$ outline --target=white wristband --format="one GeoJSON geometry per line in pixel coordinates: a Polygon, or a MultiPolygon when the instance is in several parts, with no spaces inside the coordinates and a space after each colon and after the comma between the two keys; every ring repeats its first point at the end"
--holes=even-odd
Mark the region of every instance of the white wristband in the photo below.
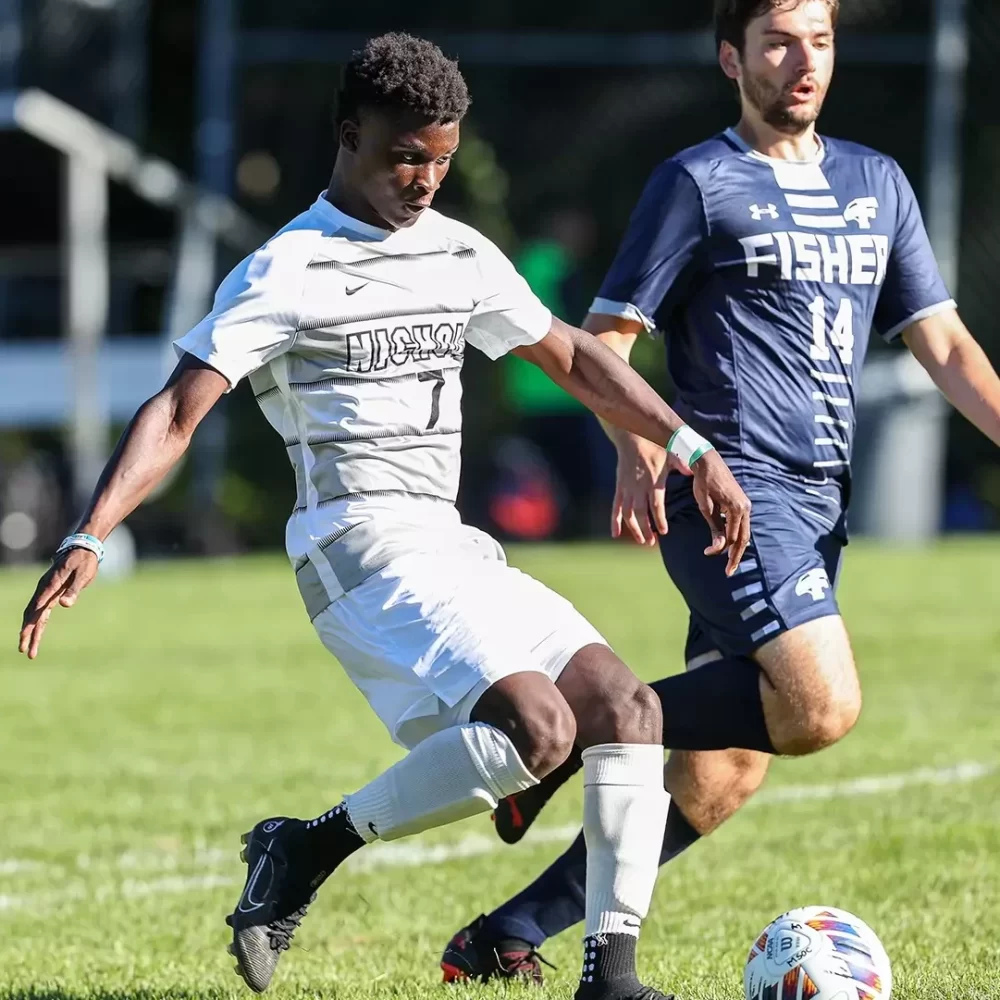
{"type": "Polygon", "coordinates": [[[714,450],[713,445],[688,425],[684,425],[674,433],[669,442],[667,448],[668,453],[677,457],[686,465],[690,467],[708,452],[714,450]]]}
{"type": "Polygon", "coordinates": [[[105,552],[103,543],[93,535],[82,533],[71,534],[64,539],[56,551],[56,555],[73,548],[81,548],[91,552],[98,558],[99,565],[103,560],[105,552]]]}

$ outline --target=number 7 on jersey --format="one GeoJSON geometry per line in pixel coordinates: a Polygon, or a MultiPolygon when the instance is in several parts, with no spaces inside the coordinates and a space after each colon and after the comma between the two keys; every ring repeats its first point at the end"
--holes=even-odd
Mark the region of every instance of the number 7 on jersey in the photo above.
{"type": "Polygon", "coordinates": [[[444,371],[438,371],[420,372],[417,377],[419,382],[432,382],[430,414],[425,430],[431,430],[436,427],[440,417],[440,400],[445,381],[444,371]]]}

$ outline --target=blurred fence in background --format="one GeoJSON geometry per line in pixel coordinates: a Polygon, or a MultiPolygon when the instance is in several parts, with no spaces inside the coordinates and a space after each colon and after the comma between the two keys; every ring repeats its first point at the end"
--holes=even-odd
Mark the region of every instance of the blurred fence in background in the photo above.
{"type": "MultiPolygon", "coordinates": [[[[735,107],[730,87],[715,65],[708,0],[682,5],[586,0],[501,0],[486,6],[443,0],[419,9],[391,0],[375,5],[320,4],[303,0],[0,0],[0,90],[41,88],[191,177],[207,193],[232,198],[266,230],[299,212],[327,182],[334,155],[331,109],[341,62],[369,35],[398,27],[431,37],[462,62],[474,99],[458,159],[438,204],[483,230],[513,255],[538,291],[572,322],[581,320],[648,173],[659,160],[733,122],[735,107]]],[[[1000,46],[1000,7],[995,0],[844,0],[837,75],[821,124],[823,132],[875,146],[899,159],[920,195],[938,252],[967,322],[995,360],[1000,360],[1000,187],[1000,114],[993,63],[1000,46]]],[[[56,378],[72,325],[66,233],[66,170],[61,154],[21,130],[7,130],[0,165],[7,201],[0,256],[0,428],[0,560],[46,555],[74,513],[72,436],[56,415],[73,409],[36,396],[67,393],[56,378]],[[37,390],[12,361],[32,347],[42,368],[37,390]]],[[[467,516],[510,537],[577,537],[603,532],[613,456],[588,417],[513,361],[492,365],[469,353],[463,505],[467,516]]],[[[978,530],[1000,525],[1000,470],[992,446],[923,392],[899,358],[876,344],[858,453],[859,491],[855,525],[883,534],[922,535],[928,526],[978,530]]],[[[241,388],[200,431],[191,457],[169,487],[131,519],[142,552],[221,551],[279,543],[293,488],[280,442],[258,416],[249,392],[241,388]]],[[[112,183],[107,207],[107,306],[102,334],[118,365],[142,352],[160,366],[165,335],[204,308],[207,292],[240,252],[203,239],[184,212],[164,211],[132,185],[112,183]]],[[[665,385],[660,349],[650,342],[639,356],[645,374],[665,385]]],[[[147,367],[127,387],[163,373],[147,367]]]]}

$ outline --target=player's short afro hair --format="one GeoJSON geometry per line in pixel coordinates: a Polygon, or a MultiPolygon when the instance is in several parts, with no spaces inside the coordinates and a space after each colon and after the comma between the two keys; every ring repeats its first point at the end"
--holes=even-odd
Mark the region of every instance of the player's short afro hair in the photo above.
{"type": "Polygon", "coordinates": [[[345,68],[336,106],[336,123],[339,127],[344,120],[355,120],[360,107],[375,107],[414,113],[429,122],[448,123],[461,121],[471,103],[466,83],[455,61],[448,59],[435,43],[403,33],[392,32],[370,39],[362,50],[356,51],[345,68]]]}
{"type": "MultiPolygon", "coordinates": [[[[750,21],[765,14],[771,9],[783,7],[792,7],[805,0],[715,0],[714,9],[714,19],[717,49],[723,41],[730,42],[742,55],[746,39],[746,29],[750,21]]],[[[840,0],[823,0],[831,11],[834,27],[837,23],[840,7],[840,0]]]]}

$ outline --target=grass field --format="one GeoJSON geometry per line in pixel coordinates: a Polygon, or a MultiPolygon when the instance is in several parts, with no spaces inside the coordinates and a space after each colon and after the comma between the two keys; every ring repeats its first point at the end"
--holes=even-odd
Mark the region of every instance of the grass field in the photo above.
{"type": "MultiPolygon", "coordinates": [[[[13,652],[20,611],[34,584],[35,573],[0,574],[0,622],[6,631],[0,662],[0,996],[1,1000],[249,997],[232,971],[223,921],[242,885],[238,835],[267,814],[315,815],[397,758],[398,752],[312,632],[285,562],[275,559],[149,565],[127,583],[96,585],[71,612],[57,613],[40,659],[31,665],[13,652]]],[[[874,925],[894,960],[900,1000],[1000,997],[1000,570],[1000,543],[978,539],[915,553],[852,545],[841,595],[867,693],[862,723],[843,744],[814,758],[776,764],[759,802],[663,871],[639,952],[646,980],[677,991],[681,1000],[734,1000],[741,996],[742,961],[752,938],[769,919],[791,906],[820,903],[851,909],[874,925]]],[[[376,846],[328,883],[280,969],[272,993],[276,998],[442,998],[455,996],[438,983],[437,960],[451,932],[516,889],[560,851],[581,807],[578,778],[543,816],[535,841],[500,850],[486,817],[400,844],[376,846]]],[[[678,669],[686,616],[653,553],[598,546],[513,550],[511,560],[571,597],[648,680],[678,669]]],[[[569,931],[544,950],[556,966],[544,996],[570,998],[578,972],[578,933],[569,931]]],[[[514,997],[528,994],[501,986],[458,994],[514,997]]]]}

